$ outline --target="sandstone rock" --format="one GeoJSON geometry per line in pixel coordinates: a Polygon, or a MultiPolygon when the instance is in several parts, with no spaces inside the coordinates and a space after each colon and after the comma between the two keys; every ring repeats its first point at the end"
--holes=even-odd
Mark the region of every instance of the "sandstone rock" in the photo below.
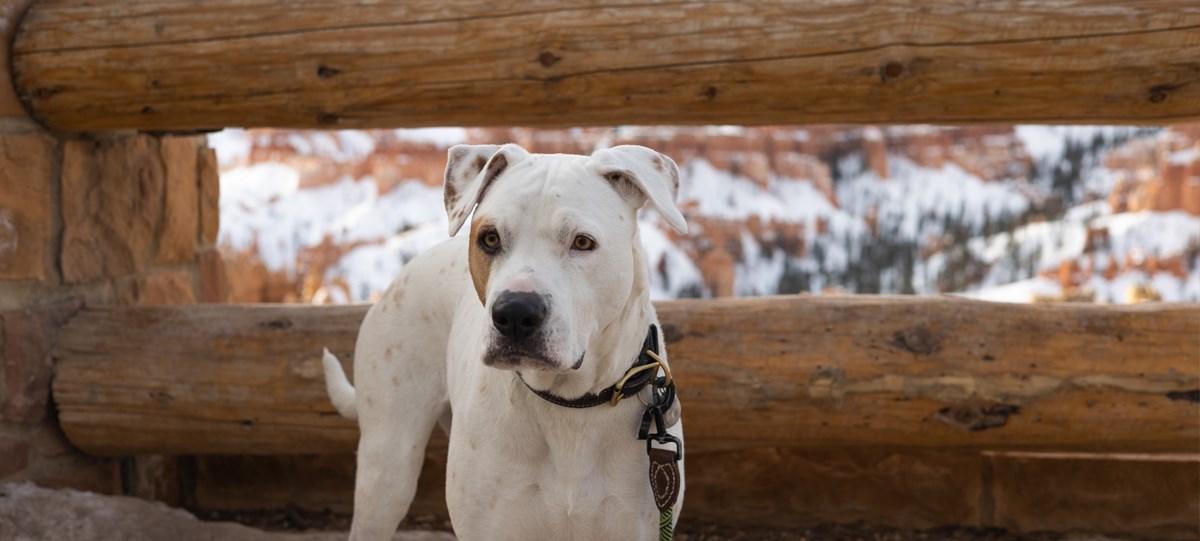
{"type": "Polygon", "coordinates": [[[887,149],[881,132],[876,128],[868,128],[864,133],[864,147],[867,164],[867,168],[874,172],[881,179],[888,179],[887,149]]]}
{"type": "Polygon", "coordinates": [[[3,399],[0,410],[3,420],[30,423],[39,423],[46,417],[53,368],[51,350],[59,329],[83,305],[79,299],[70,299],[3,314],[3,364],[4,378],[3,399]]]}
{"type": "Polygon", "coordinates": [[[199,210],[198,197],[198,156],[196,139],[189,137],[163,137],[160,142],[162,160],[165,167],[165,201],[159,235],[159,244],[156,260],[164,262],[178,262],[193,260],[197,239],[198,217],[199,210]]]}
{"type": "Polygon", "coordinates": [[[248,251],[239,253],[231,252],[223,252],[222,257],[229,283],[229,302],[240,303],[271,302],[295,302],[300,300],[298,294],[301,284],[297,283],[297,278],[284,271],[270,271],[257,256],[257,250],[252,246],[248,251]]]}
{"type": "Polygon", "coordinates": [[[174,271],[157,273],[121,281],[116,286],[114,296],[115,304],[144,306],[151,305],[162,305],[195,304],[196,298],[191,277],[186,271],[174,271]]]}
{"type": "Polygon", "coordinates": [[[0,279],[18,279],[31,278],[45,280],[51,247],[50,235],[52,230],[51,197],[54,142],[38,134],[25,135],[0,135],[0,279]]]}
{"type": "Polygon", "coordinates": [[[213,249],[208,249],[200,253],[200,302],[207,303],[226,303],[231,299],[229,279],[223,259],[219,250],[213,249]]]}
{"type": "Polygon", "coordinates": [[[219,196],[220,192],[219,175],[219,167],[215,151],[211,149],[202,148],[199,155],[199,196],[200,244],[207,247],[215,245],[217,239],[219,227],[219,196]]]}
{"type": "Polygon", "coordinates": [[[1166,137],[1131,142],[1111,152],[1105,159],[1105,166],[1112,171],[1117,181],[1108,199],[1115,212],[1136,212],[1144,210],[1166,211],[1181,210],[1193,215],[1200,215],[1200,130],[1194,126],[1185,125],[1171,127],[1166,137]]]}
{"type": "Polygon", "coordinates": [[[99,141],[69,141],[65,144],[62,171],[62,202],[63,244],[61,261],[64,281],[68,283],[81,283],[107,277],[117,277],[140,272],[148,255],[161,214],[164,171],[155,138],[146,136],[129,136],[99,141]]]}
{"type": "MultiPolygon", "coordinates": [[[[0,484],[0,538],[15,541],[38,541],[48,539],[63,541],[86,541],[118,539],[126,541],[157,541],[167,539],[174,541],[343,541],[346,537],[346,532],[320,532],[298,533],[267,532],[230,522],[202,522],[183,510],[171,508],[161,503],[120,496],[105,496],[71,490],[49,490],[26,483],[0,484]]],[[[393,541],[453,541],[453,535],[445,532],[415,531],[400,531],[393,537],[393,541]]]]}

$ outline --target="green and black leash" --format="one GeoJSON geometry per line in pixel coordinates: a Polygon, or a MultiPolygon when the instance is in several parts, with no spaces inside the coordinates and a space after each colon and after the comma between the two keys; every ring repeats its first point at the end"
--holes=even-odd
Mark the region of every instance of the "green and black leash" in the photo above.
{"type": "Polygon", "coordinates": [[[659,511],[659,541],[672,541],[674,531],[673,508],[679,495],[680,483],[679,463],[683,457],[682,441],[668,433],[664,418],[676,399],[675,382],[666,364],[659,356],[658,332],[655,326],[651,325],[645,354],[655,360],[663,370],[664,376],[651,379],[651,399],[643,416],[639,427],[638,438],[646,441],[649,464],[649,477],[656,506],[659,511]],[[674,445],[674,449],[657,448],[652,445],[656,442],[662,445],[674,445]],[[650,433],[652,423],[658,431],[650,433]]]}

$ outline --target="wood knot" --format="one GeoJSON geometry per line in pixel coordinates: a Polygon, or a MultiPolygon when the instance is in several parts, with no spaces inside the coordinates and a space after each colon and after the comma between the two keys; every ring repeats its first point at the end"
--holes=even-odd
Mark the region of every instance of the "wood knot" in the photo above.
{"type": "Polygon", "coordinates": [[[47,99],[59,93],[60,93],[61,89],[57,87],[41,87],[36,89],[32,92],[32,96],[37,99],[47,99]]]}
{"type": "Polygon", "coordinates": [[[902,330],[896,331],[893,335],[892,345],[915,354],[931,355],[941,349],[941,336],[925,324],[919,324],[902,330]]]}
{"type": "Polygon", "coordinates": [[[288,319],[275,319],[277,320],[272,320],[261,322],[257,325],[261,328],[277,329],[281,330],[290,328],[294,324],[288,319]]]}
{"type": "Polygon", "coordinates": [[[538,62],[544,67],[548,68],[553,66],[560,62],[562,58],[551,51],[544,51],[538,55],[538,62]]]}
{"type": "Polygon", "coordinates": [[[1165,394],[1170,400],[1185,401],[1187,402],[1200,403],[1200,389],[1195,390],[1181,391],[1171,391],[1165,394]]]}
{"type": "Polygon", "coordinates": [[[1014,415],[1020,413],[1020,408],[1016,405],[1000,403],[992,403],[976,400],[970,400],[942,408],[937,413],[935,418],[949,425],[972,431],[978,431],[1005,426],[1010,415],[1014,415]]]}
{"type": "Polygon", "coordinates": [[[337,114],[333,113],[320,113],[317,117],[317,123],[324,125],[333,125],[338,123],[339,118],[337,114]]]}
{"type": "Polygon", "coordinates": [[[889,61],[881,66],[879,69],[879,74],[881,81],[887,82],[886,81],[900,77],[904,72],[904,67],[901,63],[894,61],[889,61]]]}
{"type": "Polygon", "coordinates": [[[148,396],[153,400],[161,405],[168,405],[173,401],[174,397],[169,392],[165,391],[153,391],[148,393],[148,396]]]}
{"type": "Polygon", "coordinates": [[[335,77],[341,73],[341,70],[327,66],[323,65],[319,65],[317,69],[317,76],[321,79],[330,79],[335,77]]]}
{"type": "Polygon", "coordinates": [[[714,101],[718,94],[718,89],[714,86],[707,86],[702,93],[707,101],[714,101]]]}
{"type": "Polygon", "coordinates": [[[145,115],[154,114],[156,110],[152,107],[147,105],[143,107],[140,111],[141,114],[147,114],[145,115]]]}
{"type": "Polygon", "coordinates": [[[1165,102],[1168,98],[1170,92],[1178,89],[1186,85],[1187,83],[1181,84],[1163,84],[1155,85],[1149,88],[1148,100],[1152,103],[1156,104],[1165,102]]]}

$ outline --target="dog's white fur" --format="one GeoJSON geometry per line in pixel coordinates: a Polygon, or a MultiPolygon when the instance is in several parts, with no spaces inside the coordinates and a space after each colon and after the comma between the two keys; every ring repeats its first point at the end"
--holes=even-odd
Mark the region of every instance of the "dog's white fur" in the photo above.
{"type": "MultiPolygon", "coordinates": [[[[687,227],[673,200],[678,190],[678,170],[672,160],[645,147],[623,146],[598,151],[591,156],[529,154],[516,145],[461,145],[450,149],[446,175],[446,204],[453,236],[473,212],[472,231],[436,246],[409,263],[364,320],[356,344],[353,388],[335,358],[326,351],[324,362],[328,394],[341,415],[358,419],[361,431],[351,540],[390,539],[413,499],[428,437],[438,421],[450,434],[446,488],[449,512],[460,540],[657,540],[659,516],[650,490],[645,442],[636,439],[636,429],[645,407],[637,397],[587,409],[562,408],[538,397],[517,378],[518,372],[531,387],[571,399],[615,384],[634,360],[656,313],[648,298],[647,271],[638,238],[636,212],[648,199],[671,226],[684,233],[687,227]],[[532,292],[549,301],[538,352],[515,351],[492,325],[491,310],[498,295],[507,291],[532,292]],[[504,246],[494,257],[483,257],[478,245],[483,227],[495,228],[504,246]],[[573,240],[583,234],[596,241],[593,251],[573,249],[573,240]]],[[[682,423],[675,423],[669,433],[682,440],[682,423]]],[[[678,518],[682,500],[682,481],[674,516],[678,518]]]]}

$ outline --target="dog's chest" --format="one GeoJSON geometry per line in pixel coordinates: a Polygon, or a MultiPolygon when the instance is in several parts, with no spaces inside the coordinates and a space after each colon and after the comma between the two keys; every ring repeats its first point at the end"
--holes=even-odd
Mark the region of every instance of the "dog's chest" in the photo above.
{"type": "Polygon", "coordinates": [[[612,432],[604,430],[579,430],[571,427],[522,422],[499,412],[489,416],[473,416],[489,425],[490,431],[482,431],[470,421],[454,427],[447,476],[448,501],[455,527],[463,539],[648,539],[657,531],[657,513],[650,494],[644,445],[631,434],[621,434],[620,442],[612,432]]]}

